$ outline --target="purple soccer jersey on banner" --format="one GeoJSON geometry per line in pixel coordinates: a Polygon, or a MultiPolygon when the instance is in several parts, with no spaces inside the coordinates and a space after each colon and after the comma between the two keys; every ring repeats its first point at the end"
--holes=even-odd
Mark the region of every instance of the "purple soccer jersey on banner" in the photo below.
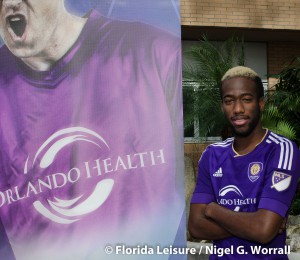
{"type": "Polygon", "coordinates": [[[174,243],[180,222],[184,222],[183,170],[182,157],[181,64],[180,39],[147,25],[139,23],[109,20],[92,11],[80,36],[71,49],[48,71],[35,71],[26,66],[4,46],[0,51],[0,122],[1,162],[0,211],[3,224],[18,259],[111,259],[122,259],[122,255],[106,255],[103,248],[107,244],[125,243],[129,245],[146,244],[167,246],[174,243]]]}
{"type": "MultiPolygon", "coordinates": [[[[245,155],[238,155],[233,148],[233,144],[234,138],[230,138],[223,142],[216,143],[208,146],[204,152],[199,162],[199,171],[197,184],[192,198],[191,203],[208,204],[211,202],[216,202],[220,205],[232,210],[242,212],[254,212],[260,209],[264,209],[269,210],[278,214],[284,218],[286,216],[295,192],[300,174],[300,151],[294,143],[287,139],[268,130],[266,135],[253,151],[245,155]]],[[[286,255],[278,254],[274,252],[270,254],[259,254],[255,249],[268,248],[276,249],[283,248],[285,251],[286,232],[279,234],[269,243],[263,245],[236,237],[215,241],[214,244],[217,248],[229,248],[233,247],[229,254],[224,254],[223,259],[236,259],[240,257],[242,259],[288,259],[286,255]],[[249,254],[243,254],[239,252],[238,247],[239,247],[249,254]]],[[[211,255],[211,259],[218,259],[217,255],[211,255]]]]}

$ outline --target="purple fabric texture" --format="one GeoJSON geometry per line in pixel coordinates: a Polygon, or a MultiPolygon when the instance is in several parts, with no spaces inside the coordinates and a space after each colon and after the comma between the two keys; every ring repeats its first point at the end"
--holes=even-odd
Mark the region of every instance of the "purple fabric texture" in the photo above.
{"type": "MultiPolygon", "coordinates": [[[[135,245],[139,243],[168,245],[173,243],[184,211],[182,151],[181,62],[180,39],[145,24],[105,19],[93,10],[80,36],[72,48],[48,72],[33,71],[14,56],[3,46],[0,51],[0,144],[1,148],[0,203],[1,218],[17,259],[110,259],[104,252],[105,244],[124,243],[135,245]]],[[[113,255],[111,259],[123,259],[122,256],[113,255]]]]}
{"type": "MultiPolygon", "coordinates": [[[[208,146],[201,158],[199,162],[198,181],[192,198],[191,203],[207,204],[211,202],[215,202],[229,209],[241,212],[254,212],[261,208],[272,211],[286,218],[286,216],[295,192],[300,174],[300,154],[299,150],[295,144],[287,139],[270,131],[268,131],[262,142],[251,152],[245,155],[237,155],[232,147],[234,139],[230,138],[225,141],[208,146]]],[[[284,248],[286,237],[286,233],[275,237],[269,244],[262,245],[234,237],[213,242],[219,248],[227,248],[234,247],[234,253],[222,256],[223,259],[235,259],[238,257],[243,257],[243,259],[288,259],[286,255],[281,255],[259,254],[252,255],[251,247],[258,246],[262,246],[268,248],[284,248]],[[242,245],[249,255],[238,255],[236,248],[242,245]]],[[[210,259],[217,259],[217,255],[212,255],[210,259]]]]}

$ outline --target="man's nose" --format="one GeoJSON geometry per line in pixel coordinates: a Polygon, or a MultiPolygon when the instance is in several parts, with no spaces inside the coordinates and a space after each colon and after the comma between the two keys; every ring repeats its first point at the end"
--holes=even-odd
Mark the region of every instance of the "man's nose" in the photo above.
{"type": "Polygon", "coordinates": [[[238,100],[237,99],[235,103],[234,101],[234,105],[233,109],[235,114],[239,114],[244,112],[244,107],[242,101],[238,100]]]}
{"type": "Polygon", "coordinates": [[[2,0],[2,7],[5,8],[14,8],[12,9],[18,8],[21,3],[24,0],[2,0]]]}

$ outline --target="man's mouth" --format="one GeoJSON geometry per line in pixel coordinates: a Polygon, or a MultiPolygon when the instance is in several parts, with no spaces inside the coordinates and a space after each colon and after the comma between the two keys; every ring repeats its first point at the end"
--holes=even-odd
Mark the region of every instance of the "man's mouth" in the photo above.
{"type": "Polygon", "coordinates": [[[232,121],[235,126],[241,126],[245,125],[248,121],[249,118],[247,117],[234,117],[233,116],[232,121]]]}
{"type": "Polygon", "coordinates": [[[14,15],[7,17],[7,21],[9,25],[13,32],[16,36],[21,38],[25,32],[26,26],[27,25],[25,17],[22,15],[14,15]]]}

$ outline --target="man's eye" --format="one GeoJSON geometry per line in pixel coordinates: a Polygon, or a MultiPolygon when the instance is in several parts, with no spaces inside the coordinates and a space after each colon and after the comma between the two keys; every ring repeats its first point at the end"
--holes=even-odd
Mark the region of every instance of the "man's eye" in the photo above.
{"type": "Polygon", "coordinates": [[[242,100],[244,101],[242,102],[249,103],[253,100],[250,98],[243,98],[242,100]]]}
{"type": "Polygon", "coordinates": [[[228,105],[232,103],[234,101],[231,99],[225,99],[224,102],[227,106],[228,105]]]}

